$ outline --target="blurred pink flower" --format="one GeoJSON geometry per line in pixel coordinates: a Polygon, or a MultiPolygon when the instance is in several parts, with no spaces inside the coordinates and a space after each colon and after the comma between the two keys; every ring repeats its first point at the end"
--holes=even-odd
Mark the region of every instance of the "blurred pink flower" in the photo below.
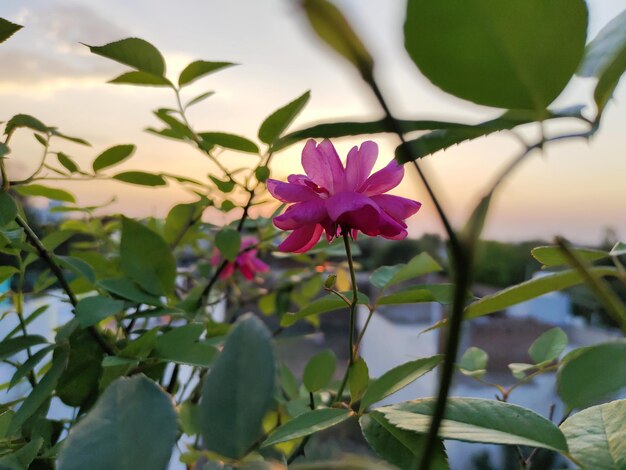
{"type": "Polygon", "coordinates": [[[274,225],[280,229],[293,231],[279,246],[280,251],[300,253],[307,251],[317,243],[325,230],[328,241],[342,235],[342,230],[349,230],[352,237],[356,239],[358,231],[370,236],[380,236],[390,239],[404,239],[407,235],[405,219],[419,211],[421,203],[398,196],[383,194],[400,184],[405,170],[393,160],[384,168],[370,176],[378,155],[378,145],[371,141],[364,141],[359,148],[353,147],[348,153],[345,169],[333,145],[328,139],[318,144],[312,139],[306,143],[302,153],[302,165],[307,175],[289,175],[287,183],[271,179],[267,180],[267,187],[271,194],[280,201],[291,204],[283,214],[274,218],[274,225]]]}
{"type": "MultiPolygon", "coordinates": [[[[254,279],[255,274],[269,271],[269,266],[257,257],[258,250],[254,248],[249,248],[259,243],[258,239],[252,236],[242,238],[240,253],[236,258],[234,262],[228,262],[218,277],[221,279],[226,279],[232,276],[237,269],[246,279],[250,280],[254,279]]],[[[212,252],[211,263],[214,267],[222,263],[222,258],[217,248],[212,252]]]]}

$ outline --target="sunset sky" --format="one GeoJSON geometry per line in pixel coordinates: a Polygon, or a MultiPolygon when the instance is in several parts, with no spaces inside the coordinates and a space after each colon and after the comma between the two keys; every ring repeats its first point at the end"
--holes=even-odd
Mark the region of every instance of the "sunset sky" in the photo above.
{"type": "MultiPolygon", "coordinates": [[[[118,143],[135,143],[139,148],[134,158],[119,168],[174,173],[197,177],[212,170],[203,157],[191,147],[144,133],[143,128],[159,125],[151,110],[174,105],[172,93],[166,90],[106,84],[108,80],[125,71],[125,67],[89,53],[79,42],[98,45],[131,36],[144,38],[159,48],[167,61],[169,77],[175,78],[186,64],[197,59],[234,62],[241,64],[198,81],[185,92],[189,98],[209,89],[217,93],[189,113],[196,130],[233,132],[255,140],[258,128],[266,115],[310,89],[311,101],[291,129],[322,121],[380,118],[379,108],[352,68],[314,39],[295,2],[287,0],[182,0],[175,2],[147,0],[27,0],[1,3],[0,16],[26,27],[0,47],[0,121],[20,112],[31,114],[64,132],[90,140],[93,149],[60,142],[53,148],[71,154],[85,168],[101,150],[118,143]]],[[[622,84],[607,111],[602,129],[590,143],[576,142],[551,145],[543,155],[535,153],[501,189],[486,227],[485,237],[506,240],[519,240],[537,237],[549,239],[558,233],[580,243],[598,243],[611,226],[623,240],[626,236],[626,137],[626,87],[622,84]]],[[[446,95],[423,78],[402,47],[404,3],[385,0],[344,0],[336,2],[363,38],[377,62],[377,76],[394,112],[402,118],[455,120],[471,123],[497,116],[502,111],[473,105],[446,95]]],[[[465,144],[434,155],[422,161],[454,222],[460,225],[496,173],[520,149],[517,141],[504,133],[465,144]]],[[[66,185],[86,204],[101,204],[116,196],[118,201],[107,209],[136,216],[165,215],[172,204],[192,198],[179,187],[148,189],[101,181],[66,185]]],[[[409,221],[412,236],[442,230],[428,198],[412,170],[407,165],[407,177],[396,193],[424,202],[423,210],[409,221]]],[[[23,175],[36,164],[40,151],[26,132],[14,140],[9,171],[23,175]]],[[[626,0],[589,0],[590,14],[589,38],[593,38],[599,29],[626,7],[626,0]]],[[[581,103],[589,105],[588,115],[594,114],[591,96],[594,80],[577,78],[557,101],[555,107],[581,103]]],[[[300,170],[300,144],[275,156],[271,175],[279,180],[300,170]]],[[[382,148],[378,168],[390,160],[397,142],[393,137],[373,136],[382,148]]],[[[361,139],[347,138],[335,142],[342,156],[361,139]]],[[[224,156],[240,163],[253,158],[234,153],[224,156]]],[[[573,123],[558,126],[563,130],[580,128],[573,123]]],[[[222,219],[213,212],[211,221],[218,224],[222,219]]],[[[524,131],[530,137],[537,134],[533,127],[524,131]]]]}

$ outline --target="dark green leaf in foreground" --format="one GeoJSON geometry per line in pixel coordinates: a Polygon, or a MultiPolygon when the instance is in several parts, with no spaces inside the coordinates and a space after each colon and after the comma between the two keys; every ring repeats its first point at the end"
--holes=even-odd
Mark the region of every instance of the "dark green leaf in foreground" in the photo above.
{"type": "Polygon", "coordinates": [[[533,342],[528,352],[535,364],[538,364],[543,362],[556,360],[564,350],[567,345],[568,340],[567,336],[563,330],[559,328],[552,328],[544,333],[533,342]]]}
{"type": "Polygon", "coordinates": [[[82,298],[78,303],[75,310],[75,314],[82,327],[88,327],[96,324],[105,319],[122,311],[124,307],[124,302],[120,300],[116,300],[109,297],[99,296],[91,296],[93,297],[82,298]]]}
{"type": "Polygon", "coordinates": [[[324,350],[314,356],[307,364],[304,370],[303,383],[309,392],[316,392],[328,385],[334,374],[336,367],[336,358],[332,350],[324,350]]]}
{"type": "Polygon", "coordinates": [[[607,397],[623,389],[626,385],[626,341],[616,341],[596,345],[572,351],[563,359],[564,364],[559,370],[557,380],[558,393],[569,408],[582,408],[607,397]]]}
{"type": "Polygon", "coordinates": [[[17,205],[12,197],[6,192],[2,191],[0,194],[0,226],[4,226],[14,221],[18,213],[17,205]]]}
{"type": "Polygon", "coordinates": [[[121,267],[126,274],[148,292],[155,295],[169,294],[173,291],[176,272],[176,262],[166,242],[156,233],[138,222],[124,217],[122,221],[122,235],[120,247],[121,267]]]}
{"type": "Polygon", "coordinates": [[[179,77],[179,85],[181,88],[202,77],[235,64],[228,62],[212,62],[199,60],[191,63],[182,71],[179,77]]]}
{"type": "Polygon", "coordinates": [[[21,29],[23,26],[13,23],[3,18],[0,18],[0,44],[6,40],[11,37],[14,33],[21,29]]]}
{"type": "Polygon", "coordinates": [[[240,320],[227,339],[222,353],[214,363],[204,383],[200,407],[203,442],[206,448],[226,457],[237,459],[243,457],[262,434],[262,421],[272,402],[276,377],[275,364],[270,332],[257,317],[247,316],[240,320]]]}
{"type": "MultiPolygon", "coordinates": [[[[530,410],[513,404],[491,400],[472,398],[460,398],[450,397],[447,404],[446,413],[439,432],[440,437],[447,439],[498,444],[521,445],[544,448],[561,452],[567,452],[568,448],[563,434],[552,422],[530,410]]],[[[428,431],[436,399],[426,398],[377,409],[392,425],[405,430],[423,433],[428,431]]]]}
{"type": "Polygon", "coordinates": [[[177,427],[177,418],[170,398],[153,382],[144,376],[135,376],[131,378],[120,378],[110,385],[104,392],[92,410],[72,429],[59,454],[58,470],[111,470],[162,469],[166,468],[176,439],[177,427]]]}
{"type": "Polygon", "coordinates": [[[124,145],[117,145],[110,148],[101,153],[93,162],[93,170],[96,172],[120,163],[130,157],[135,150],[135,146],[131,144],[124,145]]]}
{"type": "Polygon", "coordinates": [[[277,140],[303,109],[307,103],[310,97],[310,92],[307,92],[300,96],[300,97],[274,112],[264,121],[260,127],[258,134],[259,139],[266,144],[271,145],[277,140]]]}
{"type": "Polygon", "coordinates": [[[91,52],[129,66],[140,71],[160,76],[165,75],[165,62],[161,54],[158,49],[148,42],[142,39],[136,38],[128,38],[101,46],[88,46],[91,52]]]}
{"type": "Polygon", "coordinates": [[[352,414],[351,410],[343,409],[326,408],[328,409],[318,409],[301,414],[273,431],[261,446],[264,447],[306,436],[331,427],[336,425],[348,419],[352,414]]]}
{"type": "Polygon", "coordinates": [[[53,188],[37,184],[29,184],[31,185],[16,186],[14,190],[23,196],[38,197],[44,197],[49,199],[72,203],[76,202],[74,196],[70,193],[64,190],[57,188],[53,188]]]}
{"type": "MultiPolygon", "coordinates": [[[[390,424],[381,413],[373,412],[362,416],[359,421],[363,435],[370,446],[376,453],[391,463],[402,469],[417,468],[422,454],[426,439],[424,435],[398,428],[390,424]]],[[[437,448],[431,461],[431,470],[449,470],[446,456],[442,441],[437,441],[437,448]]]]}
{"type": "Polygon", "coordinates": [[[385,398],[408,385],[436,367],[442,360],[444,356],[436,355],[435,356],[419,359],[402,364],[388,371],[371,383],[361,401],[360,411],[361,411],[385,398]]]}
{"type": "Polygon", "coordinates": [[[626,468],[626,400],[619,400],[589,408],[569,417],[560,427],[566,438],[572,455],[583,468],[597,470],[610,470],[626,468]]]}
{"type": "Polygon", "coordinates": [[[484,105],[510,109],[529,109],[541,111],[560,94],[578,67],[584,51],[587,26],[587,9],[583,0],[524,0],[477,0],[455,1],[409,0],[404,28],[406,49],[422,73],[435,85],[452,95],[484,105]]]}

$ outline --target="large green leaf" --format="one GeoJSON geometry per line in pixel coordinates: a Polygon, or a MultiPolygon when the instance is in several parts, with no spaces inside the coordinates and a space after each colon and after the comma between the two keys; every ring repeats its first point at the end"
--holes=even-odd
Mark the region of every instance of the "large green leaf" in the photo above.
{"type": "MultiPolygon", "coordinates": [[[[401,469],[415,468],[419,465],[426,439],[424,435],[398,428],[390,424],[381,413],[373,412],[362,416],[359,421],[363,435],[370,446],[376,453],[401,469]]],[[[448,470],[447,456],[442,442],[438,441],[436,450],[431,461],[430,468],[434,470],[448,470]]]]}
{"type": "Polygon", "coordinates": [[[2,191],[0,194],[0,226],[4,226],[14,221],[18,213],[17,205],[12,197],[6,192],[2,191]]]}
{"type": "MultiPolygon", "coordinates": [[[[531,254],[534,258],[545,266],[559,266],[569,264],[569,258],[566,256],[561,248],[557,246],[542,246],[531,249],[531,254]]],[[[570,247],[569,249],[577,255],[581,259],[590,262],[609,257],[609,253],[603,250],[584,248],[578,248],[570,247]]]]}
{"type": "Polygon", "coordinates": [[[309,392],[316,392],[328,385],[334,374],[336,367],[336,357],[332,350],[324,350],[315,355],[307,364],[305,367],[303,377],[303,383],[309,392]]]}
{"type": "MultiPolygon", "coordinates": [[[[532,299],[551,292],[561,290],[582,283],[583,280],[578,272],[574,270],[566,270],[555,273],[535,278],[484,297],[468,306],[465,311],[465,318],[469,319],[478,317],[499,311],[522,302],[532,299]]],[[[599,276],[619,276],[618,270],[610,267],[596,267],[589,270],[599,276]]]]}
{"type": "Polygon", "coordinates": [[[138,70],[144,72],[159,76],[164,76],[165,72],[165,62],[160,52],[153,45],[142,39],[136,38],[128,38],[101,46],[88,46],[91,52],[129,66],[138,70]]]}
{"type": "Polygon", "coordinates": [[[619,400],[589,408],[569,417],[560,427],[566,438],[571,454],[584,469],[593,470],[613,470],[626,468],[626,400],[619,400]]]}
{"type": "Polygon", "coordinates": [[[179,85],[181,88],[204,76],[235,64],[228,62],[212,62],[199,60],[191,63],[180,73],[179,80],[179,85]]]}
{"type": "Polygon", "coordinates": [[[177,327],[166,333],[158,337],[152,355],[166,361],[202,367],[207,367],[211,365],[217,355],[218,351],[215,347],[205,343],[199,339],[205,328],[200,324],[188,324],[183,326],[177,327]]]}
{"type": "Polygon", "coordinates": [[[306,105],[310,97],[310,92],[307,92],[288,104],[271,114],[262,124],[259,129],[258,136],[261,141],[271,146],[281,135],[293,121],[306,105]]]}
{"type": "Polygon", "coordinates": [[[371,383],[361,401],[360,409],[361,411],[385,398],[408,385],[436,367],[443,359],[443,355],[436,355],[431,357],[422,358],[402,364],[388,371],[371,383]]]}
{"type": "Polygon", "coordinates": [[[58,462],[58,470],[106,470],[162,469],[166,469],[176,439],[178,423],[171,399],[152,381],[143,376],[136,376],[131,378],[120,378],[110,385],[104,392],[94,407],[70,432],[60,451],[58,462]]]}
{"type": "Polygon", "coordinates": [[[303,413],[274,430],[263,443],[261,447],[265,447],[306,436],[331,427],[336,425],[348,419],[353,414],[350,410],[344,409],[329,408],[325,409],[318,409],[303,413]]]}
{"type": "Polygon", "coordinates": [[[200,408],[202,434],[206,448],[226,457],[238,459],[245,455],[262,434],[261,426],[263,418],[271,405],[276,378],[275,362],[270,333],[262,322],[254,316],[245,316],[237,325],[227,339],[222,353],[214,363],[204,383],[200,408]]]}
{"type": "Polygon", "coordinates": [[[98,295],[84,298],[79,301],[75,309],[75,314],[82,327],[85,328],[96,324],[105,319],[122,311],[124,307],[124,302],[120,300],[116,300],[109,297],[101,296],[98,295]]]}
{"type": "MultiPolygon", "coordinates": [[[[439,432],[440,437],[447,439],[498,444],[521,445],[544,448],[560,452],[567,453],[568,449],[565,438],[559,429],[549,420],[528,409],[504,402],[483,399],[450,397],[447,402],[446,413],[439,432]]],[[[391,424],[402,429],[422,433],[428,432],[436,399],[426,398],[381,408],[375,410],[382,413],[391,424]]]]}
{"type": "Polygon", "coordinates": [[[409,0],[404,30],[406,50],[422,73],[435,85],[456,96],[479,104],[504,108],[542,110],[556,98],[567,84],[577,68],[584,52],[587,24],[587,9],[583,0],[527,0],[523,1],[511,0],[409,0]]]}
{"type": "Polygon", "coordinates": [[[62,189],[49,187],[37,184],[30,184],[23,186],[17,186],[14,188],[16,192],[23,196],[43,197],[64,202],[75,203],[76,201],[72,194],[62,189]]]}
{"type": "Polygon", "coordinates": [[[166,242],[156,233],[138,222],[124,217],[122,221],[122,235],[120,247],[121,267],[126,274],[148,292],[155,295],[169,294],[173,292],[176,273],[176,262],[166,242]]]}
{"type": "Polygon", "coordinates": [[[608,342],[572,351],[563,359],[564,364],[559,370],[557,380],[559,394],[565,403],[571,408],[582,408],[607,397],[626,387],[626,341],[608,342]]]}
{"type": "Polygon", "coordinates": [[[120,163],[130,157],[135,150],[135,145],[129,144],[117,145],[107,149],[98,156],[94,161],[92,166],[95,173],[96,172],[120,163]]]}
{"type": "Polygon", "coordinates": [[[3,18],[0,18],[0,44],[6,40],[11,37],[14,33],[21,29],[23,26],[13,23],[3,18]]]}

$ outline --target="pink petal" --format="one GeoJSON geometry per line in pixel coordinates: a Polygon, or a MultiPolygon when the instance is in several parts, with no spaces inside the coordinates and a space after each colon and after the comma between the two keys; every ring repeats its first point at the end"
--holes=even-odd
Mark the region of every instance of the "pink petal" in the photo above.
{"type": "Polygon", "coordinates": [[[291,233],[278,247],[280,251],[287,252],[302,253],[307,251],[313,247],[319,240],[322,234],[323,230],[322,226],[318,224],[305,226],[298,229],[291,233]]]}
{"type": "Polygon", "coordinates": [[[323,200],[319,199],[297,203],[291,206],[281,215],[274,218],[274,225],[278,228],[285,230],[291,230],[299,228],[304,225],[316,224],[327,217],[326,207],[323,200]]]}
{"type": "Polygon", "coordinates": [[[371,196],[372,200],[389,215],[396,220],[403,220],[415,214],[421,208],[421,203],[402,197],[391,195],[384,194],[371,196]]]}
{"type": "Polygon", "coordinates": [[[330,141],[325,140],[318,145],[312,138],[306,143],[302,153],[302,165],[306,173],[313,182],[319,186],[333,192],[336,181],[339,186],[342,183],[344,170],[340,159],[334,147],[330,141]]]}
{"type": "Polygon", "coordinates": [[[401,181],[404,175],[404,168],[398,164],[394,159],[387,166],[370,176],[357,191],[367,196],[384,193],[396,187],[401,181]]]}
{"type": "Polygon", "coordinates": [[[344,214],[358,210],[371,205],[377,212],[379,209],[371,199],[359,193],[353,192],[342,192],[334,195],[329,198],[326,205],[328,215],[332,221],[336,222],[339,221],[344,214]]]}
{"type": "Polygon", "coordinates": [[[345,175],[345,190],[351,191],[355,191],[365,182],[371,171],[376,161],[378,154],[378,148],[377,144],[371,141],[366,141],[361,144],[360,148],[354,147],[350,150],[347,156],[345,175]]]}
{"type": "Polygon", "coordinates": [[[223,269],[218,277],[223,280],[228,278],[232,276],[234,273],[235,263],[231,262],[228,262],[223,269]]]}
{"type": "Polygon", "coordinates": [[[299,202],[310,200],[318,197],[317,193],[312,189],[304,185],[287,183],[271,179],[268,179],[266,184],[268,190],[274,197],[282,202],[290,203],[299,202]]]}

